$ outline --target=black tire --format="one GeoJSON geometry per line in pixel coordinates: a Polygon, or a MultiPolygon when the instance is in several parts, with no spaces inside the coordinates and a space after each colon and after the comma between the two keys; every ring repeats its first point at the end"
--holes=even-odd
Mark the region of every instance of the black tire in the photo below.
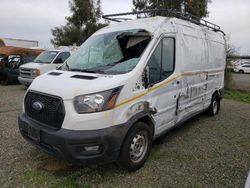
{"type": "Polygon", "coordinates": [[[9,82],[9,77],[7,77],[3,80],[2,81],[2,85],[7,86],[9,85],[10,81],[9,82]]]}
{"type": "Polygon", "coordinates": [[[116,163],[121,169],[129,172],[133,172],[141,168],[144,164],[149,156],[152,145],[152,136],[153,138],[152,129],[145,123],[141,122],[137,122],[129,131],[125,139],[121,148],[120,154],[116,162],[116,163]],[[145,148],[142,147],[145,146],[145,148]]]}
{"type": "Polygon", "coordinates": [[[210,116],[214,116],[218,114],[220,110],[220,99],[218,95],[219,94],[214,94],[212,97],[211,103],[207,111],[206,110],[206,114],[210,116]]]}
{"type": "Polygon", "coordinates": [[[239,70],[239,73],[244,74],[244,71],[243,70],[239,70]]]}

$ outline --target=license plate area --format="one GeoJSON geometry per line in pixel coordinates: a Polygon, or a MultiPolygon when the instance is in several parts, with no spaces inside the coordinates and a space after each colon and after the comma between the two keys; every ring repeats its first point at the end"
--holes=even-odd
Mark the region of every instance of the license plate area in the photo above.
{"type": "Polygon", "coordinates": [[[27,133],[28,133],[28,137],[35,141],[35,142],[39,143],[40,141],[40,131],[41,133],[40,129],[34,128],[30,126],[26,127],[28,128],[27,133]]]}

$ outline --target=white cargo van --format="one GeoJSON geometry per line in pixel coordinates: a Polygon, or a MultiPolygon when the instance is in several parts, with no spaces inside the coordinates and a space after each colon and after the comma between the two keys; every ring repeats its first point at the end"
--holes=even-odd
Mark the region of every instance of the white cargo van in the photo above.
{"type": "MultiPolygon", "coordinates": [[[[223,97],[224,73],[226,58],[225,38],[221,33],[219,27],[207,22],[202,23],[189,18],[193,23],[184,20],[185,16],[181,19],[173,17],[156,17],[139,19],[113,24],[98,31],[89,38],[66,62],[61,68],[38,77],[29,88],[24,99],[23,112],[19,117],[19,129],[24,138],[48,152],[64,159],[74,164],[95,164],[115,162],[123,169],[130,171],[134,171],[140,168],[145,162],[149,155],[152,141],[165,133],[172,128],[181,124],[188,119],[200,113],[205,112],[212,116],[218,114],[220,107],[220,101],[223,97]]],[[[114,20],[110,14],[107,18],[114,20]]]]}
{"type": "Polygon", "coordinates": [[[18,79],[20,83],[24,85],[29,86],[36,77],[55,69],[60,66],[70,57],[71,53],[71,51],[67,50],[54,49],[52,50],[47,50],[41,53],[34,61],[34,62],[27,63],[19,67],[19,75],[18,79]]]}

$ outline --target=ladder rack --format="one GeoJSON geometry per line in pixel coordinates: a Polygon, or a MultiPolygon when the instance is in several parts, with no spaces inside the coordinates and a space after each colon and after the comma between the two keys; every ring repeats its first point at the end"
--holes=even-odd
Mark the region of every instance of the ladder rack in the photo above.
{"type": "Polygon", "coordinates": [[[156,16],[158,12],[159,13],[164,14],[164,16],[169,17],[174,17],[191,22],[192,23],[206,27],[216,32],[220,32],[224,35],[226,34],[219,28],[221,27],[208,21],[200,18],[196,16],[192,15],[188,13],[179,12],[175,10],[171,9],[149,9],[151,10],[136,11],[132,12],[128,12],[115,14],[103,15],[102,18],[110,21],[119,22],[131,20],[131,18],[119,18],[119,16],[121,16],[136,15],[138,19],[139,17],[140,19],[140,15],[145,14],[151,13],[151,14],[156,16]]]}

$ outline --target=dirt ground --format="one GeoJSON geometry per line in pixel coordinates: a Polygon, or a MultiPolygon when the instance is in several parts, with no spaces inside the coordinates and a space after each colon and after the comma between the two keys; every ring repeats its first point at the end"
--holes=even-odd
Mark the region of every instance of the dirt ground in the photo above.
{"type": "Polygon", "coordinates": [[[21,136],[18,130],[17,117],[21,110],[21,102],[26,90],[25,86],[0,86],[0,187],[209,187],[233,187],[243,187],[250,169],[250,104],[227,100],[223,100],[221,107],[221,111],[219,115],[211,118],[204,115],[201,115],[191,120],[180,127],[168,133],[160,140],[154,143],[150,157],[144,167],[135,173],[128,173],[120,171],[115,165],[111,164],[102,166],[84,167],[76,167],[52,157],[35,147],[26,142],[21,136]]]}

